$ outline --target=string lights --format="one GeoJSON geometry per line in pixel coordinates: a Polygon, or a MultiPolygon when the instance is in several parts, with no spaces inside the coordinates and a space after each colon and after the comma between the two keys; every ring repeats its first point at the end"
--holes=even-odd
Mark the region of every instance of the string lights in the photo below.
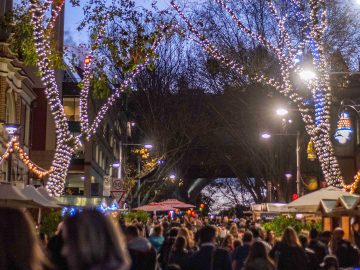
{"type": "MultiPolygon", "coordinates": [[[[56,129],[56,147],[51,169],[46,187],[50,194],[55,196],[59,196],[63,193],[65,181],[72,156],[76,149],[81,145],[80,138],[82,136],[89,140],[96,131],[109,109],[120,96],[123,91],[132,83],[135,78],[150,62],[150,53],[146,55],[143,63],[137,64],[135,68],[107,100],[97,113],[92,124],[89,123],[88,110],[88,99],[90,88],[90,80],[93,75],[91,71],[91,65],[93,58],[93,51],[85,58],[84,65],[84,71],[83,88],[80,94],[80,112],[81,134],[75,137],[70,132],[67,120],[62,103],[60,92],[56,82],[55,71],[52,67],[49,56],[51,55],[51,36],[47,33],[51,33],[54,27],[56,19],[64,6],[64,0],[60,1],[58,5],[54,5],[53,0],[45,0],[43,1],[32,1],[31,6],[32,22],[34,30],[34,38],[36,50],[38,57],[37,66],[40,72],[42,82],[45,88],[45,93],[52,115],[53,115],[56,129]],[[50,18],[46,17],[51,7],[50,18]]],[[[171,31],[171,27],[162,26],[162,30],[152,45],[151,51],[155,51],[159,44],[165,37],[167,32],[171,31]]],[[[93,47],[96,48],[100,41],[104,32],[105,24],[107,16],[103,20],[104,24],[100,25],[98,34],[93,47]]],[[[34,168],[38,168],[33,165],[25,154],[22,151],[22,156],[26,162],[34,168]]],[[[39,170],[39,174],[47,172],[39,170]]]]}
{"type": "Polygon", "coordinates": [[[333,151],[330,133],[330,117],[331,93],[329,79],[329,68],[325,56],[323,38],[327,25],[326,9],[324,0],[310,0],[308,9],[301,8],[299,1],[291,0],[290,2],[305,38],[300,40],[290,37],[291,33],[287,30],[288,14],[280,15],[275,3],[271,0],[267,0],[267,6],[277,26],[278,37],[271,41],[242,24],[240,17],[222,0],[214,0],[229,16],[241,31],[249,38],[265,48],[278,60],[281,72],[279,78],[272,78],[260,73],[250,75],[243,66],[236,62],[225,57],[207,37],[198,30],[194,26],[176,2],[172,0],[171,5],[185,24],[190,33],[191,39],[201,46],[204,50],[221,63],[239,74],[257,82],[273,87],[280,93],[287,97],[297,106],[305,124],[305,128],[313,143],[326,181],[329,185],[351,189],[353,185],[346,185],[340,171],[339,166],[333,151]],[[303,62],[303,56],[308,50],[312,56],[312,64],[315,76],[304,84],[311,91],[313,103],[306,102],[307,97],[299,92],[295,75],[306,71],[303,62]],[[273,40],[279,41],[276,45],[273,40]]]}
{"type": "Polygon", "coordinates": [[[32,162],[27,154],[20,146],[17,136],[13,136],[13,137],[8,144],[7,147],[6,151],[4,153],[0,158],[0,164],[6,159],[8,158],[10,154],[16,151],[20,160],[27,166],[30,171],[38,177],[40,178],[44,178],[46,176],[51,173],[52,169],[48,170],[43,169],[33,162],[32,162]]]}

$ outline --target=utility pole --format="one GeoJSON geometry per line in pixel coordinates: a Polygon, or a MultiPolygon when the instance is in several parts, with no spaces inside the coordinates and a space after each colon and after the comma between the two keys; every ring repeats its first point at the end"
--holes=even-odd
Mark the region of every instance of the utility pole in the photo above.
{"type": "Polygon", "coordinates": [[[296,136],[296,176],[297,192],[298,196],[302,196],[301,183],[301,175],[300,158],[300,131],[297,131],[296,136]]]}

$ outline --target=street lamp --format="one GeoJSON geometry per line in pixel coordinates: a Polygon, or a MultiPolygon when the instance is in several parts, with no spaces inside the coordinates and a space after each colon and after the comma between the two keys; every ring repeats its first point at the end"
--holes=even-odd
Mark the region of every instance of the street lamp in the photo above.
{"type": "Polygon", "coordinates": [[[288,110],[284,108],[279,108],[276,110],[276,114],[280,116],[283,116],[288,114],[288,110]]]}
{"type": "Polygon", "coordinates": [[[266,133],[262,133],[261,136],[264,139],[270,139],[272,135],[273,136],[296,136],[296,178],[297,190],[297,194],[301,195],[301,181],[300,162],[300,133],[299,131],[296,133],[289,133],[285,134],[279,133],[274,134],[266,133]]]}
{"type": "Polygon", "coordinates": [[[176,175],[174,174],[170,174],[169,177],[171,180],[175,180],[176,179],[176,175]]]}
{"type": "Polygon", "coordinates": [[[316,77],[316,73],[313,71],[309,69],[305,69],[300,72],[299,73],[300,78],[305,81],[309,81],[315,79],[316,77]]]}

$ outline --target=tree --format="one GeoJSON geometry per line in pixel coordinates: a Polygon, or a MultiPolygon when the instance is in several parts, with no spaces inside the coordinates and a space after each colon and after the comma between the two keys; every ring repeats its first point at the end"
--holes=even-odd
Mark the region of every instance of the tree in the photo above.
{"type": "MultiPolygon", "coordinates": [[[[58,1],[47,0],[41,1],[32,0],[30,10],[32,16],[31,20],[37,57],[37,65],[55,123],[56,129],[56,147],[50,175],[46,188],[52,194],[57,196],[62,194],[65,180],[72,155],[82,139],[90,140],[108,110],[128,87],[140,71],[148,65],[158,45],[170,28],[165,26],[154,28],[146,32],[144,26],[148,17],[143,17],[141,12],[136,10],[134,1],[115,1],[109,8],[101,1],[90,1],[86,7],[87,11],[87,16],[81,26],[88,26],[92,35],[90,50],[85,62],[84,78],[80,95],[80,102],[81,136],[74,137],[70,132],[62,103],[59,89],[55,79],[55,70],[51,60],[51,44],[53,40],[53,31],[56,20],[64,5],[64,0],[58,1]],[[97,77],[106,82],[95,84],[99,89],[105,85],[111,89],[111,93],[91,122],[89,118],[88,103],[90,88],[95,86],[92,79],[97,77]],[[123,49],[117,52],[114,41],[109,39],[114,33],[115,26],[119,26],[122,31],[121,35],[122,39],[116,41],[117,46],[120,42],[123,49]],[[109,84],[110,80],[105,75],[112,75],[113,70],[119,71],[122,75],[118,80],[116,88],[109,84]],[[98,47],[104,51],[103,55],[97,52],[98,47]],[[112,69],[108,69],[107,64],[111,64],[112,69]],[[117,60],[110,63],[109,60],[117,60]],[[93,70],[95,64],[97,69],[93,70]],[[119,59],[119,52],[122,57],[119,59]]],[[[77,0],[72,2],[76,4],[77,0]]]]}
{"type": "Polygon", "coordinates": [[[190,34],[190,38],[198,44],[212,57],[242,77],[244,81],[251,80],[271,87],[289,99],[296,105],[300,112],[307,132],[314,144],[325,179],[329,184],[354,190],[355,185],[347,185],[341,175],[339,166],[333,152],[330,134],[330,120],[331,92],[329,76],[329,67],[327,59],[325,41],[327,26],[327,6],[324,0],[310,0],[304,3],[297,1],[280,1],[264,0],[243,2],[239,5],[233,5],[222,0],[213,0],[219,7],[215,10],[218,17],[213,16],[213,21],[207,21],[193,22],[175,1],[171,1],[171,5],[184,23],[190,34]],[[242,57],[242,47],[258,48],[265,51],[274,64],[263,66],[259,70],[250,69],[246,61],[242,57]],[[239,43],[240,48],[227,46],[222,39],[215,39],[217,31],[206,31],[212,27],[218,29],[226,27],[235,33],[234,38],[237,38],[239,33],[243,33],[239,43]],[[314,70],[316,75],[304,84],[299,82],[298,75],[310,67],[314,70]],[[280,71],[277,75],[271,68],[278,66],[280,71]],[[309,94],[302,94],[305,88],[309,94]],[[229,51],[237,53],[229,56],[229,51]],[[222,49],[218,49],[220,44],[222,49]]]}

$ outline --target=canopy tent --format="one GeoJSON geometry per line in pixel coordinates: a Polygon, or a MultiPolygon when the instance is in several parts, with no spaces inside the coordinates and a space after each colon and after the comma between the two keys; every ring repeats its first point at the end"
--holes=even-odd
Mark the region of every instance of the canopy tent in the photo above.
{"type": "Polygon", "coordinates": [[[310,213],[315,213],[317,210],[319,206],[321,200],[336,200],[341,196],[351,195],[350,193],[338,188],[329,186],[331,187],[323,188],[321,189],[311,193],[307,194],[288,204],[288,208],[292,208],[296,210],[297,212],[310,213]]]}
{"type": "Polygon", "coordinates": [[[167,205],[160,203],[156,202],[152,202],[152,203],[147,204],[134,209],[132,210],[137,210],[149,212],[160,211],[174,211],[175,209],[175,208],[169,205],[167,205]]]}
{"type": "Polygon", "coordinates": [[[56,204],[58,203],[58,200],[54,197],[50,196],[50,195],[47,190],[43,187],[39,187],[38,189],[37,187],[37,191],[44,197],[49,201],[51,201],[56,204]]]}
{"type": "Polygon", "coordinates": [[[0,206],[5,207],[26,208],[38,208],[43,207],[41,204],[28,197],[18,188],[9,183],[1,183],[0,186],[0,206]]]}
{"type": "Polygon", "coordinates": [[[44,196],[35,189],[35,187],[31,186],[27,186],[21,191],[26,197],[30,198],[37,203],[41,205],[43,206],[41,207],[52,208],[61,208],[58,205],[44,197],[44,196]]]}
{"type": "Polygon", "coordinates": [[[182,209],[187,208],[195,208],[196,206],[194,205],[182,202],[176,199],[170,199],[160,202],[161,204],[165,205],[169,205],[173,207],[174,208],[178,208],[182,209]]]}

